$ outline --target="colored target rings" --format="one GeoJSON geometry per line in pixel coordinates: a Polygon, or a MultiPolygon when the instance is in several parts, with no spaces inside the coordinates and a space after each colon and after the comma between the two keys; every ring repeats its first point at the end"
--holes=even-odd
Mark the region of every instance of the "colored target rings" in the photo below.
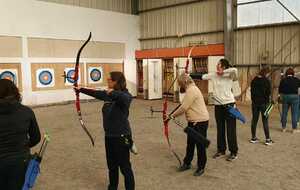
{"type": "Polygon", "coordinates": [[[101,81],[102,76],[101,71],[98,69],[95,68],[91,70],[90,75],[90,79],[95,82],[99,81],[100,79],[101,81]]]}
{"type": "Polygon", "coordinates": [[[75,70],[73,69],[71,70],[69,70],[66,75],[66,78],[69,83],[74,83],[75,82],[74,78],[75,74],[75,70]]]}
{"type": "Polygon", "coordinates": [[[53,79],[53,77],[50,71],[44,71],[40,72],[40,73],[38,77],[39,81],[42,85],[47,85],[51,84],[51,83],[53,79]]]}
{"type": "Polygon", "coordinates": [[[1,79],[7,79],[13,81],[15,84],[16,81],[16,77],[14,73],[10,71],[5,71],[1,73],[0,78],[1,79]]]}

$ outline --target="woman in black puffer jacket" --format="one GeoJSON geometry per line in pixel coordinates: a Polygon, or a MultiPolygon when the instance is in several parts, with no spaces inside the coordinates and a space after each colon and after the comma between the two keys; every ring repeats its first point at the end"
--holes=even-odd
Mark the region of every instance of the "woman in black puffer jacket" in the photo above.
{"type": "Polygon", "coordinates": [[[18,89],[12,81],[5,79],[1,79],[0,82],[0,188],[7,190],[18,190],[22,189],[25,177],[26,170],[30,155],[30,148],[39,143],[41,138],[40,131],[33,111],[28,107],[21,104],[21,97],[18,89]]]}

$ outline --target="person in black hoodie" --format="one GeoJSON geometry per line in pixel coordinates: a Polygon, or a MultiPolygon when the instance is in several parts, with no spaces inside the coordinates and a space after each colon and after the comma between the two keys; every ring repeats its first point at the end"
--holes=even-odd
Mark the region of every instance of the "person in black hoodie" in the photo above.
{"type": "Polygon", "coordinates": [[[131,130],[130,125],[128,120],[129,112],[129,108],[132,100],[132,96],[128,91],[126,87],[126,80],[122,72],[111,72],[109,78],[107,78],[108,86],[108,90],[96,90],[85,88],[74,88],[80,92],[104,101],[104,104],[102,108],[103,121],[103,125],[105,133],[105,140],[106,156],[109,173],[109,183],[108,190],[117,190],[118,186],[119,176],[119,167],[125,179],[125,186],[126,190],[134,190],[135,186],[134,175],[131,167],[130,158],[130,154],[129,152],[133,144],[131,130]]]}
{"type": "Polygon", "coordinates": [[[267,107],[270,102],[271,89],[271,85],[270,81],[266,78],[266,74],[268,73],[268,69],[264,67],[259,73],[252,81],[251,84],[251,89],[252,111],[252,116],[251,131],[252,137],[250,141],[252,143],[256,143],[258,142],[258,138],[256,136],[256,131],[257,123],[259,118],[259,114],[261,113],[264,132],[265,134],[265,144],[270,146],[273,142],[270,137],[269,127],[268,122],[268,117],[265,116],[264,113],[267,107]]]}
{"type": "Polygon", "coordinates": [[[29,159],[30,159],[30,148],[38,144],[41,138],[39,127],[33,111],[28,107],[21,104],[21,96],[18,89],[12,81],[5,79],[0,79],[0,189],[7,190],[21,190],[25,179],[25,175],[29,159]]]}

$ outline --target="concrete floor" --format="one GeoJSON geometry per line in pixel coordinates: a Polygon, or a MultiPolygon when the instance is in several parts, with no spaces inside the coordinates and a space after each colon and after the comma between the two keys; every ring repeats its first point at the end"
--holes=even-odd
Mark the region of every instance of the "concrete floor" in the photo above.
{"type": "MultiPolygon", "coordinates": [[[[294,134],[290,132],[284,133],[280,131],[279,115],[276,107],[270,117],[271,136],[276,143],[269,147],[263,144],[264,136],[260,120],[257,133],[262,142],[257,144],[249,144],[251,119],[250,106],[239,106],[240,110],[245,114],[248,120],[245,126],[238,122],[238,136],[239,152],[238,159],[231,163],[226,161],[225,158],[215,160],[211,158],[216,151],[216,130],[213,111],[213,107],[209,107],[211,120],[208,132],[208,137],[212,142],[208,150],[208,160],[205,174],[199,178],[192,175],[196,167],[194,160],[192,170],[181,173],[176,172],[178,162],[170,153],[165,139],[163,135],[161,113],[156,113],[152,118],[149,110],[151,105],[156,109],[162,109],[162,100],[148,101],[136,99],[132,103],[130,119],[136,144],[139,150],[139,155],[131,157],[136,180],[136,190],[192,190],[196,189],[215,190],[296,190],[300,190],[300,133],[294,134]]],[[[51,141],[46,151],[41,167],[41,174],[34,189],[47,190],[106,190],[108,182],[103,135],[101,110],[102,102],[89,102],[81,104],[83,115],[86,125],[96,139],[95,147],[91,146],[88,138],[80,126],[73,104],[34,108],[42,133],[46,131],[51,135],[51,141]]],[[[174,149],[183,158],[185,151],[186,137],[182,130],[174,124],[170,122],[170,136],[174,149]]],[[[120,190],[124,189],[123,178],[120,174],[120,190]]],[[[170,103],[170,110],[177,105],[170,103]]],[[[287,126],[291,130],[291,123],[287,126]]],[[[183,123],[185,118],[180,118],[183,123]]]]}

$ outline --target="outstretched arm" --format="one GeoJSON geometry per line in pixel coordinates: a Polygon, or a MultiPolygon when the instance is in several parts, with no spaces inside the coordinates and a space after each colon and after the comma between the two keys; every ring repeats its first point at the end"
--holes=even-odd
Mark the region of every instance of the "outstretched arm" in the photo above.
{"type": "Polygon", "coordinates": [[[111,101],[112,99],[108,96],[107,91],[103,90],[98,90],[87,88],[81,88],[77,89],[74,90],[80,90],[78,91],[84,94],[88,95],[100,100],[107,101],[111,101]]]}
{"type": "Polygon", "coordinates": [[[190,76],[192,79],[205,80],[211,80],[215,75],[215,73],[203,73],[197,72],[199,73],[191,73],[190,76]]]}

